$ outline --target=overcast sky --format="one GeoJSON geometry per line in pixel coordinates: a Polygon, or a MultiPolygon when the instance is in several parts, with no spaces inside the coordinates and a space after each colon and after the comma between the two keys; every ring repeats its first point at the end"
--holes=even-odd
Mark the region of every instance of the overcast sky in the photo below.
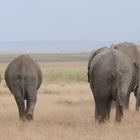
{"type": "Polygon", "coordinates": [[[0,0],[0,42],[5,41],[66,41],[130,41],[128,42],[140,41],[140,20],[139,16],[140,12],[140,0],[22,0],[24,1],[16,0],[0,0]]]}

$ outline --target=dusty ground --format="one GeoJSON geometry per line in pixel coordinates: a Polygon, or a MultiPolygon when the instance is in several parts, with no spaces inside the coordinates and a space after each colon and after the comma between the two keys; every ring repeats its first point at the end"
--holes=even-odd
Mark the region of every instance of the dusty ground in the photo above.
{"type": "Polygon", "coordinates": [[[135,100],[133,96],[131,96],[130,110],[124,113],[124,118],[121,124],[115,123],[114,119],[115,111],[113,108],[111,115],[111,120],[103,125],[99,125],[95,123],[94,118],[94,101],[88,84],[83,82],[78,83],[56,84],[51,84],[43,83],[38,95],[38,99],[35,110],[35,117],[33,122],[27,123],[23,123],[18,120],[18,116],[17,107],[13,97],[8,90],[3,81],[0,87],[0,93],[1,91],[0,98],[0,140],[131,140],[140,139],[140,113],[135,113],[134,108],[135,100]]]}

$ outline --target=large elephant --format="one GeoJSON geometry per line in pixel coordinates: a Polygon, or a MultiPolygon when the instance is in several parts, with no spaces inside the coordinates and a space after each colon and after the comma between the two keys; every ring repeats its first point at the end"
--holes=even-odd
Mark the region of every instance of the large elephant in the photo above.
{"type": "MultiPolygon", "coordinates": [[[[138,69],[140,70],[140,50],[140,46],[136,45],[132,43],[131,43],[123,42],[125,43],[120,43],[116,45],[111,46],[111,48],[113,48],[123,53],[128,56],[129,56],[130,59],[136,64],[138,69]]],[[[139,110],[140,102],[140,81],[139,83],[140,79],[140,74],[139,76],[140,71],[139,71],[137,75],[137,84],[136,84],[134,89],[133,91],[136,98],[136,108],[137,112],[139,110]]],[[[129,92],[127,98],[126,106],[127,110],[129,108],[129,104],[130,94],[129,92]]]]}
{"type": "Polygon", "coordinates": [[[123,107],[125,104],[127,96],[127,93],[132,91],[134,87],[136,81],[136,77],[137,69],[134,63],[127,56],[120,52],[116,50],[108,48],[104,49],[100,49],[99,53],[96,53],[91,61],[89,65],[89,78],[90,86],[94,96],[95,104],[95,119],[99,121],[100,122],[104,122],[105,120],[109,120],[110,116],[111,104],[114,99],[116,102],[116,115],[115,120],[121,123],[121,119],[123,115],[123,107]]]}
{"type": "Polygon", "coordinates": [[[19,112],[19,116],[21,120],[26,120],[24,119],[31,120],[33,119],[33,115],[34,109],[36,103],[37,97],[37,91],[39,88],[42,82],[42,73],[40,68],[38,64],[34,62],[30,56],[28,55],[22,55],[18,57],[9,64],[5,72],[5,78],[7,85],[11,92],[14,96],[18,107],[19,112]],[[27,101],[26,106],[25,104],[25,100],[27,101]]]}

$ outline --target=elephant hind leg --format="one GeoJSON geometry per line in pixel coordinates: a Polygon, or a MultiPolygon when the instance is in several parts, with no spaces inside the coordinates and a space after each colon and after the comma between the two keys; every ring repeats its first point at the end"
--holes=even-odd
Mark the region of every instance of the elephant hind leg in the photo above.
{"type": "Polygon", "coordinates": [[[111,100],[107,99],[109,100],[101,100],[97,105],[96,103],[95,114],[95,119],[99,121],[99,123],[104,123],[105,121],[110,119],[111,104],[112,103],[111,100]]]}
{"type": "Polygon", "coordinates": [[[31,120],[33,119],[33,115],[30,113],[29,112],[30,104],[28,98],[26,101],[26,119],[30,121],[31,120]]]}
{"type": "Polygon", "coordinates": [[[25,105],[24,98],[21,96],[14,96],[18,107],[20,120],[24,121],[25,119],[25,105]]]}
{"type": "Polygon", "coordinates": [[[19,113],[20,120],[23,120],[24,122],[25,118],[25,108],[24,95],[23,97],[20,87],[18,85],[14,85],[11,87],[15,87],[11,89],[12,94],[14,95],[15,101],[16,101],[19,113]]]}
{"type": "Polygon", "coordinates": [[[129,109],[129,104],[130,96],[131,92],[128,92],[127,94],[125,106],[124,105],[125,109],[129,110],[127,109],[129,109]]]}
{"type": "Polygon", "coordinates": [[[26,119],[30,121],[31,120],[33,119],[33,115],[36,102],[37,98],[37,90],[33,90],[29,89],[27,92],[27,104],[26,115],[26,119]]]}
{"type": "Polygon", "coordinates": [[[135,95],[136,99],[136,103],[135,110],[138,111],[139,111],[140,101],[140,87],[138,87],[137,93],[135,95]]]}
{"type": "Polygon", "coordinates": [[[110,118],[110,114],[111,110],[112,101],[111,99],[108,103],[107,116],[107,120],[111,119],[110,118]]]}
{"type": "Polygon", "coordinates": [[[121,119],[123,115],[122,114],[122,110],[123,110],[122,106],[117,106],[116,104],[116,114],[115,119],[117,122],[121,122],[121,119]]]}
{"type": "Polygon", "coordinates": [[[139,111],[140,102],[139,101],[138,97],[137,96],[136,101],[135,110],[138,111],[139,111]]]}
{"type": "Polygon", "coordinates": [[[127,90],[129,86],[127,84],[123,83],[120,88],[119,90],[119,88],[117,89],[116,98],[116,115],[115,119],[117,122],[121,122],[121,120],[123,116],[123,110],[125,106],[127,101],[127,95],[128,97],[127,92],[127,90]]]}
{"type": "Polygon", "coordinates": [[[33,113],[29,113],[29,111],[26,115],[26,119],[29,121],[33,120],[33,113]]]}

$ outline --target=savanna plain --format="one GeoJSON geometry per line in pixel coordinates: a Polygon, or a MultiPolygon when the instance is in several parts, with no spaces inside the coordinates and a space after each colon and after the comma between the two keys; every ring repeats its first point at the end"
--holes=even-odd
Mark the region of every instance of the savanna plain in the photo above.
{"type": "Polygon", "coordinates": [[[43,81],[41,86],[38,92],[38,98],[34,114],[34,120],[31,122],[26,122],[24,123],[19,121],[17,108],[16,103],[13,96],[8,89],[5,83],[4,78],[4,72],[7,66],[18,54],[0,54],[0,66],[1,78],[2,80],[0,86],[0,140],[132,140],[136,140],[140,139],[140,112],[135,112],[135,99],[132,92],[130,102],[130,107],[129,111],[125,111],[123,120],[120,124],[115,122],[115,110],[116,109],[112,108],[110,121],[104,124],[100,125],[94,121],[94,99],[87,80],[87,64],[89,53],[59,53],[47,54],[30,54],[34,60],[38,62],[41,67],[43,74],[43,81]]]}

